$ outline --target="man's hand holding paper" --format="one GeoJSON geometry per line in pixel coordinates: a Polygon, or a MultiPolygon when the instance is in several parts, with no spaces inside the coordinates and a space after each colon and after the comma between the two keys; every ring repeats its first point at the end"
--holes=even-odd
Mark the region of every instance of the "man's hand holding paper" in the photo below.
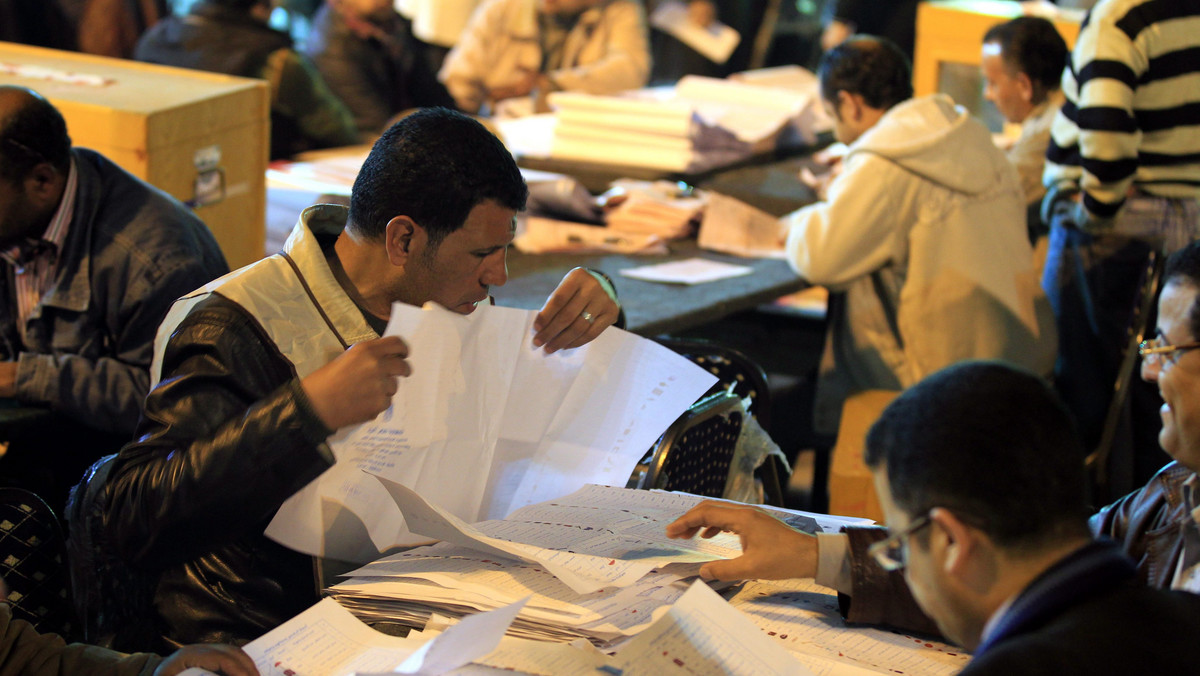
{"type": "Polygon", "coordinates": [[[574,268],[560,283],[538,314],[534,322],[534,327],[537,331],[534,337],[534,345],[543,348],[547,354],[562,349],[579,347],[598,337],[602,331],[617,322],[620,312],[620,307],[615,298],[610,285],[606,286],[594,273],[583,268],[574,268]]]}
{"type": "Polygon", "coordinates": [[[389,407],[398,388],[398,379],[411,374],[411,368],[407,362],[408,348],[404,341],[396,335],[355,344],[333,360],[302,380],[302,386],[317,414],[330,430],[337,430],[343,427],[372,420],[389,407]]]}

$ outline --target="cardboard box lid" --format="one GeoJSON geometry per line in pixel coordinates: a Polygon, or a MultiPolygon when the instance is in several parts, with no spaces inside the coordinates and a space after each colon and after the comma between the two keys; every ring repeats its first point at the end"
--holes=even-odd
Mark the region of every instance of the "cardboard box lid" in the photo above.
{"type": "Polygon", "coordinates": [[[269,113],[269,96],[265,81],[143,63],[139,62],[0,42],[0,83],[29,87],[51,100],[69,120],[69,130],[75,143],[86,145],[100,139],[115,147],[147,150],[174,144],[189,138],[208,136],[217,131],[247,124],[266,123],[269,113]]]}

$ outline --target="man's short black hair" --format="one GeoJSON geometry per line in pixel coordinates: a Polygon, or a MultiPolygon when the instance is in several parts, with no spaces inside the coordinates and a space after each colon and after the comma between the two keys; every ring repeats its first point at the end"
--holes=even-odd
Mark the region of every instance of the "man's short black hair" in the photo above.
{"type": "MultiPolygon", "coordinates": [[[[1200,291],[1200,240],[1189,244],[1176,252],[1169,257],[1165,266],[1163,281],[1164,286],[1169,283],[1185,283],[1200,291]]],[[[1200,336],[1200,293],[1189,310],[1188,319],[1188,325],[1193,339],[1200,336]]]]}
{"type": "Polygon", "coordinates": [[[1001,362],[964,362],[938,371],[906,391],[889,405],[867,435],[865,459],[869,468],[884,466],[894,503],[913,519],[936,507],[944,507],[984,532],[1002,547],[1036,548],[1063,537],[1086,534],[1086,488],[1083,451],[1068,411],[1047,383],[1037,376],[1001,362]]]}
{"type": "Polygon", "coordinates": [[[995,26],[988,30],[983,40],[984,44],[995,43],[1000,47],[1002,60],[1012,71],[1025,73],[1035,85],[1041,87],[1040,94],[1059,89],[1063,72],[1069,53],[1069,48],[1051,21],[1039,17],[1023,16],[995,26]]]}
{"type": "Polygon", "coordinates": [[[67,131],[67,126],[60,112],[46,99],[32,90],[13,87],[8,90],[16,90],[29,96],[25,104],[0,121],[0,178],[10,182],[19,181],[28,175],[35,166],[43,162],[48,162],[64,175],[69,171],[71,140],[67,131]]]}
{"type": "Polygon", "coordinates": [[[528,190],[513,157],[496,136],[471,117],[443,108],[431,108],[418,111],[394,123],[374,145],[352,187],[350,211],[351,228],[369,238],[383,238],[388,221],[397,216],[406,215],[425,228],[434,247],[447,235],[461,227],[472,209],[486,200],[493,200],[507,208],[519,211],[525,207],[528,190]]]}
{"type": "Polygon", "coordinates": [[[867,104],[873,108],[887,110],[913,96],[911,67],[907,56],[889,39],[874,36],[858,35],[852,37],[825,53],[820,62],[818,69],[822,98],[836,104],[838,91],[861,95],[867,104]]]}

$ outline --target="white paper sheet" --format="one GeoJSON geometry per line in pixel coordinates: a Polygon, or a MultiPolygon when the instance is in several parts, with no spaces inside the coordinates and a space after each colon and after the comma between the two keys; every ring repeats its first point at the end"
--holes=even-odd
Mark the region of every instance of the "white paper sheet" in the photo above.
{"type": "Polygon", "coordinates": [[[822,673],[855,673],[855,669],[845,672],[840,665],[851,664],[858,670],[864,669],[880,673],[898,673],[949,676],[961,670],[971,657],[962,649],[936,641],[881,629],[858,627],[849,630],[840,618],[836,594],[810,580],[748,581],[730,600],[730,604],[747,615],[768,637],[797,654],[815,656],[815,661],[802,657],[812,666],[823,664],[822,673]]]}
{"type": "Polygon", "coordinates": [[[466,522],[501,518],[517,508],[564,495],[588,483],[624,485],[633,467],[664,429],[715,381],[715,377],[659,344],[611,327],[586,346],[548,355],[532,345],[534,312],[480,305],[472,315],[462,316],[432,305],[425,309],[396,304],[386,334],[403,336],[409,346],[412,375],[401,380],[391,407],[372,422],[339,430],[329,441],[338,463],[284,503],[266,530],[267,536],[299,552],[351,561],[368,562],[387,548],[427,541],[408,532],[401,513],[383,486],[364,471],[405,485],[466,522]]]}
{"type": "Polygon", "coordinates": [[[734,198],[710,191],[708,201],[698,235],[698,243],[701,248],[747,257],[785,259],[784,243],[781,235],[779,219],[734,198]]]}
{"type": "Polygon", "coordinates": [[[611,558],[556,550],[487,536],[447,511],[431,504],[411,489],[382,477],[376,477],[383,485],[400,509],[413,532],[440,540],[494,554],[540,564],[579,594],[587,594],[606,586],[627,586],[634,583],[656,566],[654,561],[623,561],[611,558]]]}
{"type": "Polygon", "coordinates": [[[685,673],[697,675],[756,674],[766,675],[813,676],[811,672],[779,645],[773,642],[744,615],[739,612],[702,582],[696,581],[666,615],[619,649],[615,656],[618,666],[628,673],[656,674],[685,673]]]}
{"type": "Polygon", "coordinates": [[[659,5],[649,18],[651,25],[675,37],[679,40],[715,63],[722,64],[726,62],[740,41],[740,35],[736,30],[720,22],[715,22],[707,27],[698,26],[689,19],[686,6],[680,2],[673,0],[659,5]]]}
{"type": "Polygon", "coordinates": [[[473,614],[449,627],[438,636],[427,642],[396,668],[394,672],[419,676],[437,676],[474,661],[493,651],[528,599],[522,600],[491,612],[473,614]]]}
{"type": "Polygon", "coordinates": [[[701,258],[692,258],[683,260],[619,270],[622,276],[648,281],[691,285],[739,276],[752,273],[753,268],[719,262],[701,258]]]}
{"type": "Polygon", "coordinates": [[[324,599],[312,607],[245,646],[244,650],[254,661],[262,676],[283,676],[287,674],[350,674],[357,670],[376,671],[390,671],[420,647],[426,641],[385,635],[368,627],[331,599],[324,599]]]}

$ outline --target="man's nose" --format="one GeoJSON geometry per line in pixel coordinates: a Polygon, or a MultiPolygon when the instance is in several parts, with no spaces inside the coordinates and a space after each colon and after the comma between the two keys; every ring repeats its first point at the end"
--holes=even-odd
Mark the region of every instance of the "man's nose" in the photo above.
{"type": "Polygon", "coordinates": [[[1161,372],[1161,367],[1157,362],[1153,363],[1150,359],[1143,358],[1141,364],[1141,376],[1144,381],[1151,383],[1157,383],[1161,372]]]}
{"type": "Polygon", "coordinates": [[[507,249],[503,249],[493,254],[494,260],[488,260],[480,280],[482,285],[489,286],[501,286],[505,284],[508,278],[507,263],[507,249]]]}

